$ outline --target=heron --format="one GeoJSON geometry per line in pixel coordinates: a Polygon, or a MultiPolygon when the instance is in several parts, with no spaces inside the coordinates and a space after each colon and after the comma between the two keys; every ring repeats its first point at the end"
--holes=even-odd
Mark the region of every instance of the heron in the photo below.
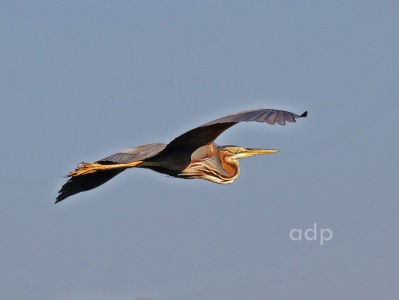
{"type": "Polygon", "coordinates": [[[296,122],[297,118],[307,117],[307,111],[300,115],[288,111],[273,109],[255,109],[234,113],[212,121],[190,130],[177,137],[167,144],[161,143],[153,143],[139,146],[122,151],[104,158],[92,163],[83,162],[78,165],[76,169],[68,174],[69,179],[59,191],[55,204],[75,194],[93,189],[105,183],[128,168],[145,168],[177,178],[190,179],[203,179],[220,184],[230,184],[239,176],[240,170],[238,159],[259,155],[275,153],[280,150],[274,149],[246,148],[232,145],[221,146],[214,143],[215,139],[223,132],[237,123],[254,121],[262,123],[284,125],[288,122],[296,122]]]}

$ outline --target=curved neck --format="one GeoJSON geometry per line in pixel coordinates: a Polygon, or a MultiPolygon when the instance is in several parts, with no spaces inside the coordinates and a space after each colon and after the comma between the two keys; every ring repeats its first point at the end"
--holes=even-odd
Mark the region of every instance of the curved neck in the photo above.
{"type": "Polygon", "coordinates": [[[215,183],[222,184],[229,184],[233,182],[239,175],[239,165],[238,161],[231,156],[222,154],[215,146],[208,148],[209,151],[203,152],[200,151],[195,154],[195,159],[185,169],[181,171],[178,175],[186,178],[200,178],[211,181],[215,183]]]}
{"type": "Polygon", "coordinates": [[[232,183],[239,175],[239,162],[231,156],[225,155],[220,155],[219,151],[219,156],[221,165],[221,169],[219,173],[225,182],[226,183],[232,183]]]}
{"type": "Polygon", "coordinates": [[[217,168],[218,172],[218,178],[223,182],[219,182],[219,183],[228,184],[233,182],[240,174],[240,165],[236,159],[229,155],[222,155],[220,151],[218,154],[219,160],[219,164],[220,162],[219,168],[217,168]]]}

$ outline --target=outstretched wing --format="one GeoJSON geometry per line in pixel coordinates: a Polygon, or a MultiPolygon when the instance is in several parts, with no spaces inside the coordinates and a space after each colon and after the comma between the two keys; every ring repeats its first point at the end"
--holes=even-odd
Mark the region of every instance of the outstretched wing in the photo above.
{"type": "Polygon", "coordinates": [[[69,179],[62,187],[59,191],[56,200],[55,204],[71,196],[81,192],[90,190],[95,188],[103,184],[111,179],[123,171],[123,169],[117,169],[115,170],[110,170],[88,174],[83,176],[71,177],[69,179]]]}
{"type": "Polygon", "coordinates": [[[136,147],[125,150],[107,157],[96,162],[99,163],[117,163],[119,164],[124,163],[129,163],[137,161],[142,161],[155,155],[162,151],[166,146],[166,144],[158,143],[152,143],[154,144],[149,144],[136,147]]]}
{"type": "MultiPolygon", "coordinates": [[[[59,202],[72,195],[85,191],[93,189],[103,184],[126,169],[122,167],[118,169],[106,169],[100,172],[95,172],[79,176],[71,176],[68,181],[64,184],[60,190],[55,203],[59,202]]],[[[95,162],[100,165],[105,165],[126,164],[138,161],[142,161],[157,154],[165,148],[167,144],[154,143],[156,144],[148,144],[125,150],[95,162]]]]}
{"type": "Polygon", "coordinates": [[[234,125],[240,122],[249,122],[254,121],[263,123],[284,125],[288,122],[295,122],[295,119],[308,116],[306,110],[301,116],[287,111],[271,109],[256,109],[254,110],[250,110],[234,113],[207,123],[191,130],[179,136],[169,143],[164,150],[165,151],[178,148],[184,148],[197,149],[197,148],[212,142],[223,132],[234,125]]]}

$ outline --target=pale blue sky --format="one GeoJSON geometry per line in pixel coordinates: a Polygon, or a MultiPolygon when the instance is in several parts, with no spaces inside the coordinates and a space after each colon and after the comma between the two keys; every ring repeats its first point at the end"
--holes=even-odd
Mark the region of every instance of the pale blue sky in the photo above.
{"type": "Polygon", "coordinates": [[[392,299],[399,294],[398,170],[399,50],[399,3],[395,1],[33,1],[5,1],[0,3],[0,129],[2,158],[0,217],[0,287],[2,299],[153,300],[392,299]],[[54,205],[58,190],[65,181],[63,177],[81,161],[93,161],[130,147],[153,142],[168,142],[178,135],[198,125],[237,111],[262,107],[288,110],[298,114],[308,109],[309,117],[284,127],[261,124],[240,124],[226,132],[216,141],[220,144],[277,148],[281,153],[241,160],[241,176],[231,185],[223,186],[200,180],[179,180],[146,170],[129,170],[96,190],[80,194],[54,205]],[[292,228],[308,229],[314,225],[333,231],[334,237],[321,247],[319,241],[291,241],[289,233],[292,228]]]}

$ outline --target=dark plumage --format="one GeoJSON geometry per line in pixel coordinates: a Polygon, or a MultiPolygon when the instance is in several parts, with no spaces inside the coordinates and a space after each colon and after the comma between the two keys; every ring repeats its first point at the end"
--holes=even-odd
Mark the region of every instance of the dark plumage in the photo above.
{"type": "Polygon", "coordinates": [[[286,122],[295,122],[295,119],[307,116],[307,111],[300,115],[285,111],[272,109],[256,109],[236,113],[220,118],[202,125],[187,132],[174,139],[168,144],[157,143],[140,146],[122,151],[92,163],[83,163],[74,171],[69,174],[69,180],[61,187],[56,203],[72,195],[98,187],[126,169],[136,167],[152,169],[157,172],[180,178],[200,178],[223,184],[232,183],[239,175],[239,165],[237,159],[254,155],[273,153],[279,151],[271,149],[250,149],[234,146],[217,146],[213,142],[223,131],[240,122],[249,122],[254,121],[262,123],[285,125],[286,122]]]}

